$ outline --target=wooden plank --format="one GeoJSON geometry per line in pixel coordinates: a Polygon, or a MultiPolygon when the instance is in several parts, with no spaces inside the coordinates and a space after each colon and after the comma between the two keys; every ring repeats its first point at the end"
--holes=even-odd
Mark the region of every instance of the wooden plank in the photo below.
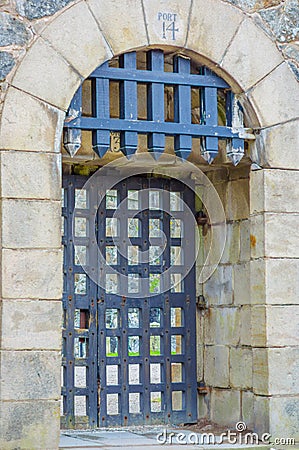
{"type": "Polygon", "coordinates": [[[138,81],[144,83],[158,83],[176,85],[184,85],[200,87],[201,86],[205,87],[230,88],[230,87],[223,79],[212,73],[208,75],[192,74],[180,74],[169,72],[154,72],[150,70],[143,70],[131,69],[123,70],[123,68],[111,68],[113,67],[106,68],[102,66],[92,73],[89,78],[101,77],[113,80],[117,80],[138,81]]]}
{"type": "MultiPolygon", "coordinates": [[[[174,100],[174,119],[176,123],[185,124],[191,124],[191,89],[190,85],[175,85],[174,100]]],[[[181,135],[179,134],[175,136],[174,147],[176,155],[184,159],[187,159],[191,152],[192,146],[192,135],[181,135]]],[[[174,59],[174,69],[176,73],[190,75],[190,60],[179,56],[174,59]]]]}
{"type": "Polygon", "coordinates": [[[221,126],[210,126],[194,124],[186,124],[170,122],[157,123],[152,121],[144,121],[120,119],[101,119],[85,117],[82,117],[80,121],[75,120],[69,124],[65,124],[65,127],[86,129],[87,130],[93,130],[99,128],[114,131],[123,131],[128,130],[137,132],[143,134],[151,133],[155,132],[173,136],[177,134],[190,135],[194,137],[207,136],[222,138],[239,137],[237,133],[233,133],[232,128],[221,126]]]}
{"type": "MultiPolygon", "coordinates": [[[[93,104],[93,113],[96,118],[103,119],[110,119],[110,110],[109,87],[109,79],[100,78],[96,78],[93,83],[93,94],[92,98],[93,104]]],[[[94,130],[92,134],[92,146],[94,151],[102,158],[110,147],[110,130],[100,130],[94,130]]],[[[108,67],[108,62],[103,65],[108,67]]]]}
{"type": "MultiPolygon", "coordinates": [[[[205,125],[210,126],[218,126],[218,116],[217,93],[217,88],[212,88],[206,87],[203,92],[204,100],[205,125]]],[[[205,153],[204,157],[210,164],[214,160],[218,153],[218,137],[213,137],[207,136],[205,139],[205,153]]],[[[206,74],[211,74],[210,70],[206,68],[205,70],[206,74]]]]}
{"type": "MultiPolygon", "coordinates": [[[[120,91],[120,111],[122,119],[137,120],[137,114],[138,109],[137,98],[137,81],[132,81],[125,80],[121,82],[120,91]]],[[[136,131],[122,131],[120,135],[120,148],[123,153],[128,157],[136,152],[138,143],[138,135],[136,131]]],[[[124,54],[120,58],[120,63],[123,68],[128,70],[136,68],[136,52],[132,52],[124,54]]]]}
{"type": "MultiPolygon", "coordinates": [[[[148,87],[147,109],[148,115],[148,120],[160,123],[164,122],[164,84],[158,83],[151,83],[148,87]]],[[[165,146],[165,135],[162,133],[149,133],[148,138],[148,150],[152,153],[156,160],[164,150],[165,146]]],[[[160,50],[157,50],[149,52],[148,57],[148,69],[155,72],[164,72],[164,52],[160,50]]]]}

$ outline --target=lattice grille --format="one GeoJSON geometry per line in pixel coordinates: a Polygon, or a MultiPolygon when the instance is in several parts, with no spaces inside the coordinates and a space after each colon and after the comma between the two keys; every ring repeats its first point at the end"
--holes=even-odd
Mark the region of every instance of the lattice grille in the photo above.
{"type": "Polygon", "coordinates": [[[191,73],[189,58],[180,55],[174,56],[172,73],[164,70],[164,52],[158,49],[146,52],[146,70],[137,69],[137,52],[126,53],[119,58],[118,67],[111,67],[107,61],[90,75],[91,87],[91,114],[82,114],[82,85],[77,91],[71,103],[65,123],[64,147],[73,157],[81,146],[81,130],[88,130],[92,132],[92,148],[102,158],[111,146],[111,133],[120,132],[120,149],[128,158],[138,150],[138,135],[147,135],[147,148],[158,159],[165,147],[165,136],[174,136],[174,152],[178,156],[186,160],[191,152],[193,138],[201,138],[201,155],[210,164],[218,154],[218,139],[225,139],[228,143],[228,156],[236,165],[244,155],[244,139],[240,134],[241,125],[235,126],[234,121],[238,107],[230,86],[223,80],[206,67],[200,67],[196,73],[191,73]],[[146,113],[142,120],[139,116],[138,105],[142,92],[146,93],[146,113]],[[224,97],[225,111],[225,124],[219,124],[219,94],[224,97]],[[173,119],[169,118],[169,111],[165,111],[165,98],[168,94],[172,97],[173,119]],[[111,93],[117,96],[118,108],[117,114],[111,114],[111,93]],[[198,89],[199,103],[196,113],[197,120],[194,120],[193,95],[198,89]]]}

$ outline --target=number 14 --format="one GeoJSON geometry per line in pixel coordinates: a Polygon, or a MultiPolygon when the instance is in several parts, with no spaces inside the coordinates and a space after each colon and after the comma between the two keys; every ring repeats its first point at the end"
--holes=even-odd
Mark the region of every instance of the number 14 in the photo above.
{"type": "Polygon", "coordinates": [[[175,28],[175,23],[174,21],[167,25],[166,22],[163,22],[163,39],[165,39],[167,38],[166,35],[167,32],[171,32],[172,34],[172,40],[176,40],[176,38],[175,33],[179,31],[179,29],[177,28],[175,28]]]}

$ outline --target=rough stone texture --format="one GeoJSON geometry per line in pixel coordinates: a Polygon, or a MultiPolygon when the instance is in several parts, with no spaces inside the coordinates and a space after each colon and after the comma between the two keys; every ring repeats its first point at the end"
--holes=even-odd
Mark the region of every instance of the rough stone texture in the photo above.
{"type": "Polygon", "coordinates": [[[57,154],[52,154],[16,151],[4,151],[0,153],[1,187],[2,197],[34,199],[42,199],[61,200],[61,155],[57,154]],[[18,169],[18,177],[16,177],[16,166],[18,169]]]}
{"type": "Polygon", "coordinates": [[[298,3],[296,0],[287,0],[280,5],[278,7],[260,11],[260,15],[267,24],[278,41],[281,42],[292,41],[299,38],[299,26],[298,3]]]}
{"type": "Polygon", "coordinates": [[[100,26],[100,28],[110,45],[114,53],[119,53],[128,49],[148,45],[148,42],[141,0],[113,0],[108,2],[105,0],[86,0],[100,26]],[[124,11],[129,11],[129,21],[128,19],[128,15],[124,11]]]}
{"type": "Polygon", "coordinates": [[[276,124],[289,120],[297,118],[298,114],[299,91],[297,82],[291,73],[286,63],[283,63],[256,85],[250,93],[249,98],[252,102],[259,117],[262,127],[270,126],[276,124]],[[274,85],[276,89],[272,89],[274,85]]]}
{"type": "Polygon", "coordinates": [[[252,350],[247,348],[230,348],[230,384],[232,388],[248,389],[252,388],[252,350]]]}
{"type": "Polygon", "coordinates": [[[81,83],[82,79],[78,75],[60,55],[47,43],[40,38],[30,49],[26,55],[19,69],[14,77],[12,82],[14,86],[34,95],[57,107],[66,110],[75,92],[81,83]]]}
{"type": "Polygon", "coordinates": [[[21,301],[17,300],[3,300],[2,305],[2,313],[4,317],[9,317],[9,320],[4,320],[2,324],[2,345],[3,349],[14,349],[19,350],[42,349],[61,350],[61,327],[62,305],[60,300],[56,301],[37,301],[25,300],[21,301]]]}
{"type": "Polygon", "coordinates": [[[299,171],[293,170],[264,169],[252,172],[251,177],[251,213],[270,212],[278,212],[295,213],[299,211],[299,200],[297,191],[299,183],[299,171]]]}
{"type": "Polygon", "coordinates": [[[240,310],[241,333],[240,336],[240,344],[246,346],[251,346],[251,307],[249,306],[242,306],[240,310]]]}
{"type": "Polygon", "coordinates": [[[58,370],[53,369],[59,367],[60,361],[60,352],[56,351],[3,351],[1,353],[1,396],[3,400],[27,400],[38,399],[49,400],[53,399],[58,400],[57,395],[60,385],[60,378],[58,370]],[[13,384],[10,380],[14,380],[13,384]]]}
{"type": "Polygon", "coordinates": [[[283,348],[279,349],[273,348],[268,349],[253,349],[253,380],[254,392],[260,395],[296,395],[298,392],[298,383],[297,376],[299,369],[299,348],[283,348]],[[281,376],[283,372],[285,376],[281,376]]]}
{"type": "Polygon", "coordinates": [[[236,220],[247,219],[249,216],[249,184],[248,179],[239,179],[241,180],[232,181],[227,184],[227,195],[226,216],[227,220],[236,220]]]}
{"type": "Polygon", "coordinates": [[[228,46],[243,18],[242,14],[237,10],[221,2],[213,0],[210,0],[210,5],[207,9],[207,4],[205,0],[194,0],[191,11],[189,28],[194,31],[188,33],[188,37],[186,47],[188,48],[195,49],[210,58],[216,62],[220,62],[228,46]],[[223,27],[222,17],[225,17],[230,26],[228,27],[223,27]],[[221,29],[221,39],[215,40],[214,36],[218,35],[221,29]]]}
{"type": "Polygon", "coordinates": [[[227,307],[223,308],[210,308],[205,327],[205,343],[208,344],[231,345],[237,345],[239,341],[240,337],[240,313],[238,308],[232,308],[227,307]]]}
{"type": "Polygon", "coordinates": [[[253,159],[255,161],[263,167],[269,167],[285,169],[298,169],[298,159],[299,137],[299,122],[298,120],[262,130],[260,135],[257,137],[253,159]]]}
{"type": "Polygon", "coordinates": [[[251,246],[251,256],[253,259],[260,258],[265,256],[265,218],[263,213],[258,215],[252,216],[250,220],[251,226],[250,242],[251,246]]]}
{"type": "Polygon", "coordinates": [[[254,425],[254,394],[251,392],[247,391],[243,391],[242,393],[241,391],[242,403],[242,419],[246,424],[248,429],[252,429],[254,425]]]}
{"type": "MultiPolygon", "coordinates": [[[[266,302],[269,304],[295,304],[299,305],[299,298],[298,294],[299,290],[299,259],[267,259],[265,262],[267,275],[266,280],[266,302]]],[[[265,301],[265,297],[260,299],[260,301],[265,301]]]]}
{"type": "Polygon", "coordinates": [[[254,431],[258,433],[260,436],[264,433],[269,433],[270,431],[269,416],[270,414],[269,399],[268,397],[261,396],[257,396],[257,394],[254,398],[254,431]]]}
{"type": "Polygon", "coordinates": [[[237,222],[227,224],[227,230],[226,241],[224,251],[221,259],[221,263],[228,263],[233,264],[238,262],[240,254],[240,224],[237,222]]]}
{"type": "Polygon", "coordinates": [[[251,304],[265,304],[266,292],[265,284],[266,278],[266,263],[264,259],[260,259],[258,260],[252,260],[250,263],[250,284],[251,300],[251,304]]]}
{"type": "Polygon", "coordinates": [[[5,78],[15,65],[15,60],[11,54],[9,53],[4,51],[0,51],[0,80],[6,79],[5,78]]]}
{"type": "Polygon", "coordinates": [[[298,346],[299,340],[299,305],[267,306],[260,306],[254,306],[252,309],[252,317],[251,321],[252,325],[252,345],[256,347],[268,347],[298,346]]]}
{"type": "Polygon", "coordinates": [[[287,255],[290,258],[297,258],[299,255],[299,214],[286,214],[280,213],[274,214],[266,213],[265,216],[265,256],[282,258],[287,255]]]}
{"type": "Polygon", "coordinates": [[[248,220],[244,220],[240,222],[240,261],[242,262],[246,261],[245,262],[250,260],[250,221],[248,220]]]}
{"type": "Polygon", "coordinates": [[[55,22],[51,23],[41,35],[50,42],[53,47],[69,62],[75,67],[78,72],[85,78],[97,67],[103,62],[112,57],[112,54],[108,47],[98,26],[90,11],[85,3],[81,3],[75,5],[57,18],[55,22]],[[69,39],[69,32],[70,26],[72,29],[72,39],[69,39]],[[67,40],[69,45],[64,45],[67,40]]]}
{"type": "Polygon", "coordinates": [[[211,396],[211,415],[212,421],[222,425],[235,427],[235,425],[240,419],[240,392],[235,390],[223,390],[213,389],[211,396]]]}
{"type": "Polygon", "coordinates": [[[17,11],[18,11],[20,15],[25,17],[31,20],[34,19],[38,19],[46,16],[50,16],[54,14],[61,9],[73,1],[74,0],[16,0],[17,11]]]}
{"type": "Polygon", "coordinates": [[[210,279],[205,282],[204,287],[204,294],[209,305],[217,305],[232,304],[233,302],[232,274],[232,266],[218,266],[216,270],[210,279]]]}
{"type": "Polygon", "coordinates": [[[39,201],[35,200],[7,199],[2,199],[2,244],[3,248],[61,248],[61,206],[60,202],[52,202],[45,200],[39,201]]]}
{"type": "Polygon", "coordinates": [[[191,0],[185,0],[184,3],[179,0],[145,0],[143,1],[145,13],[145,17],[150,44],[155,44],[159,43],[163,45],[169,45],[184,46],[186,41],[188,26],[189,13],[191,4],[191,0]],[[176,16],[170,16],[170,18],[165,20],[166,31],[163,34],[163,17],[161,17],[161,13],[176,14],[176,16]],[[171,31],[167,31],[167,27],[172,25],[173,22],[176,30],[175,34],[171,31]]]}
{"type": "Polygon", "coordinates": [[[229,385],[229,348],[220,344],[215,346],[209,346],[205,348],[204,360],[205,362],[204,369],[205,379],[205,383],[209,386],[227,388],[229,385]]]}
{"type": "Polygon", "coordinates": [[[266,306],[253,306],[251,313],[251,327],[252,347],[265,347],[267,343],[267,333],[266,326],[267,322],[266,313],[266,306]]]}
{"type": "Polygon", "coordinates": [[[59,443],[59,434],[58,432],[60,424],[60,402],[56,401],[36,401],[16,402],[0,402],[1,416],[0,441],[0,448],[7,450],[24,449],[53,450],[57,450],[59,443]]]}
{"type": "Polygon", "coordinates": [[[245,91],[255,84],[275,67],[284,60],[278,50],[273,46],[273,42],[266,36],[263,31],[258,28],[251,19],[246,19],[241,25],[227,51],[221,64],[238,82],[245,91]],[[263,57],[267,53],[267,58],[263,57]]]}
{"type": "Polygon", "coordinates": [[[2,294],[4,298],[15,298],[19,299],[23,298],[49,299],[60,299],[62,291],[62,252],[59,250],[55,251],[47,250],[17,250],[3,249],[2,254],[2,294]]]}
{"type": "Polygon", "coordinates": [[[234,265],[234,273],[233,277],[234,283],[234,305],[243,305],[250,304],[250,264],[248,261],[247,263],[234,265]]]}
{"type": "Polygon", "coordinates": [[[0,12],[0,40],[1,46],[8,46],[13,44],[21,46],[25,45],[30,39],[31,35],[28,29],[25,24],[13,17],[9,14],[4,12],[0,12]]]}
{"type": "Polygon", "coordinates": [[[291,61],[289,61],[288,64],[289,68],[290,67],[294,74],[298,82],[299,80],[299,69],[298,65],[291,61]]]}
{"type": "Polygon", "coordinates": [[[64,118],[64,114],[60,111],[40,101],[25,93],[11,87],[7,94],[5,104],[3,110],[3,117],[0,132],[0,148],[5,149],[36,151],[55,152],[60,153],[61,131],[64,118]],[[13,116],[14,120],[9,119],[13,116]],[[17,109],[15,105],[19,105],[17,109]]]}
{"type": "Polygon", "coordinates": [[[280,347],[285,346],[299,346],[299,305],[290,306],[292,305],[284,305],[282,306],[267,306],[267,345],[270,346],[280,347]]]}
{"type": "Polygon", "coordinates": [[[277,437],[278,438],[282,436],[295,438],[298,443],[299,437],[299,400],[298,396],[295,397],[273,397],[269,399],[270,411],[270,418],[269,431],[272,435],[272,439],[277,437]]]}

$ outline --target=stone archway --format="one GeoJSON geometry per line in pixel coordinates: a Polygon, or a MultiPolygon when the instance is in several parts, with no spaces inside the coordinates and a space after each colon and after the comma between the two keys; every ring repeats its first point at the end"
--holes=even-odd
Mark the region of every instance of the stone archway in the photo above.
{"type": "Polygon", "coordinates": [[[107,3],[94,0],[80,0],[56,17],[42,30],[16,70],[6,95],[0,128],[2,216],[2,303],[1,366],[2,384],[1,395],[2,425],[1,448],[57,448],[59,431],[60,363],[61,266],[62,262],[60,238],[60,139],[65,112],[77,87],[97,66],[114,55],[137,47],[175,45],[198,54],[199,58],[228,80],[243,101],[252,104],[251,124],[260,129],[254,159],[266,169],[251,173],[251,229],[252,239],[251,270],[252,320],[251,341],[257,370],[253,374],[254,407],[257,431],[268,431],[273,435],[298,433],[297,413],[299,408],[294,383],[286,387],[275,376],[278,364],[283,375],[286,366],[291,365],[298,341],[290,320],[298,313],[295,296],[297,263],[295,227],[296,213],[295,201],[290,195],[298,180],[296,157],[296,119],[298,100],[295,80],[273,42],[240,10],[219,0],[212,0],[208,10],[204,0],[166,1],[115,1],[107,3]],[[285,279],[277,286],[277,273],[285,273],[285,279]],[[280,202],[275,201],[279,192],[280,202]],[[288,299],[283,295],[287,289],[288,299]]]}

